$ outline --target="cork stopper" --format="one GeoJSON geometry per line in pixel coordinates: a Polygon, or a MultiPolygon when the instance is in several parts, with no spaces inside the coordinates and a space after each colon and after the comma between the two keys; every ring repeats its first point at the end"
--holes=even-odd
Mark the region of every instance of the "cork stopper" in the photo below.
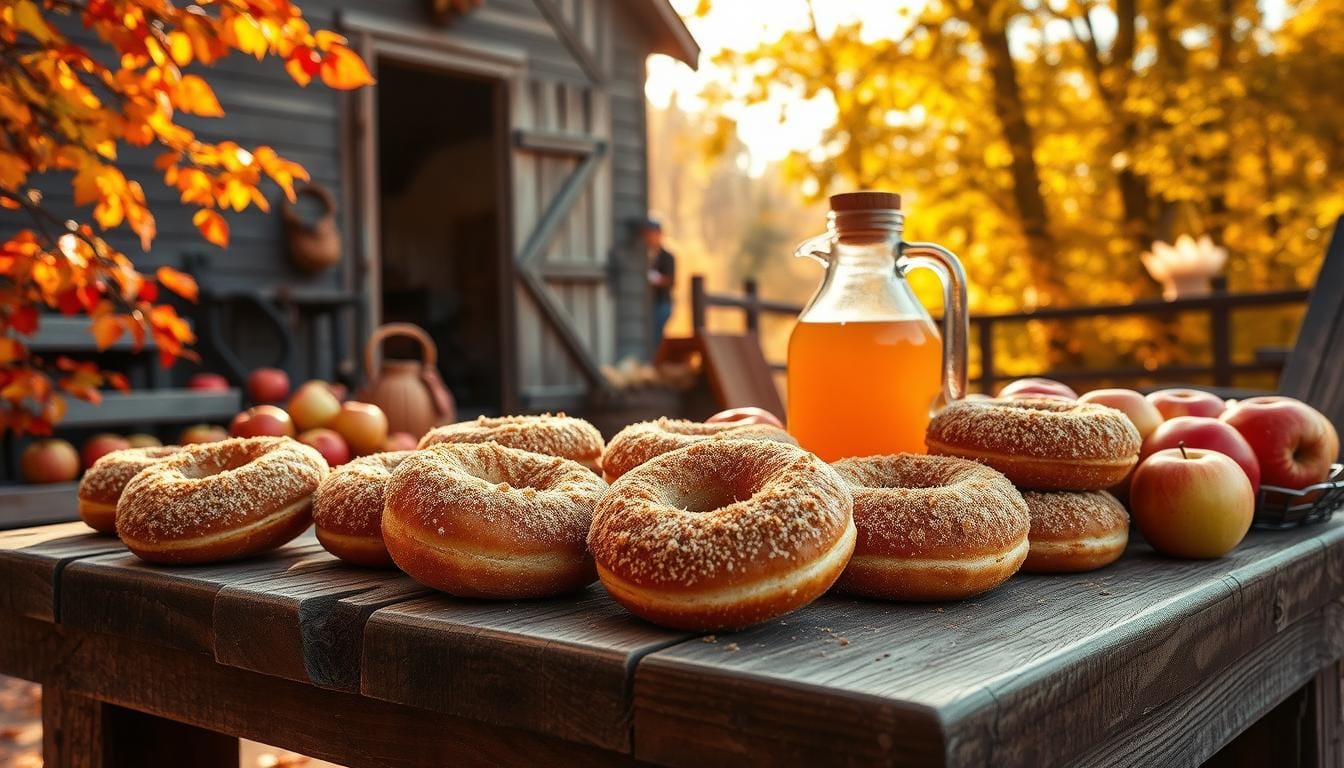
{"type": "Polygon", "coordinates": [[[829,200],[831,210],[837,212],[880,210],[901,210],[901,196],[896,193],[881,191],[857,191],[832,195],[829,200]]]}

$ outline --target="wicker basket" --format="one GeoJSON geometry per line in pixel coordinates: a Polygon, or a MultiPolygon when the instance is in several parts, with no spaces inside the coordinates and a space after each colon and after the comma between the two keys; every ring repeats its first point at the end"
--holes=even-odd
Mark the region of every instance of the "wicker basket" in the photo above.
{"type": "Polygon", "coordinates": [[[1344,464],[1334,464],[1326,481],[1300,489],[1291,489],[1263,484],[1260,489],[1253,523],[1255,527],[1265,529],[1286,529],[1308,524],[1323,522],[1330,519],[1335,511],[1344,506],[1344,464]]]}

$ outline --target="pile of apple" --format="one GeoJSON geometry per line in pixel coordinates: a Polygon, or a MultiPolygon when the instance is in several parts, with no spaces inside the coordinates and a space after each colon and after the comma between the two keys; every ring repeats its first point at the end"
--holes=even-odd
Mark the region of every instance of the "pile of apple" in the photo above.
{"type": "Polygon", "coordinates": [[[1126,494],[1133,517],[1147,541],[1160,552],[1181,557],[1206,558],[1222,556],[1237,546],[1250,528],[1260,485],[1297,490],[1325,481],[1340,452],[1340,441],[1334,426],[1323,414],[1297,399],[1277,395],[1225,401],[1212,393],[1191,389],[1165,389],[1145,395],[1129,389],[1098,389],[1079,396],[1063,383],[1047,379],[1022,379],[1003,387],[1000,397],[1048,396],[1106,405],[1124,412],[1143,438],[1139,461],[1129,480],[1115,491],[1123,498],[1126,494]]]}
{"type": "Polygon", "coordinates": [[[247,390],[252,402],[260,403],[238,414],[230,423],[228,434],[235,437],[284,436],[293,437],[319,451],[331,466],[343,465],[353,457],[384,451],[414,449],[417,442],[416,436],[401,432],[390,434],[386,415],[377,405],[345,399],[345,387],[318,379],[306,382],[291,393],[288,376],[279,369],[263,368],[255,371],[248,377],[247,390]],[[285,408],[276,404],[289,399],[285,408]]]}
{"type": "Polygon", "coordinates": [[[51,438],[36,441],[28,445],[20,456],[20,470],[26,482],[36,484],[72,482],[86,469],[105,454],[126,448],[160,446],[161,442],[154,436],[141,433],[125,436],[109,433],[99,433],[88,438],[79,451],[67,440],[51,438]]]}

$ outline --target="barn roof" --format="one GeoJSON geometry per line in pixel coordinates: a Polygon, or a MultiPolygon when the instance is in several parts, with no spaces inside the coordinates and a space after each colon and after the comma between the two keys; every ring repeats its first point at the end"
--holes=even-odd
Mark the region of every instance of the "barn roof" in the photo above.
{"type": "Polygon", "coordinates": [[[652,51],[665,54],[682,61],[693,68],[697,68],[700,48],[669,0],[636,0],[630,3],[633,12],[651,33],[653,42],[652,51]]]}

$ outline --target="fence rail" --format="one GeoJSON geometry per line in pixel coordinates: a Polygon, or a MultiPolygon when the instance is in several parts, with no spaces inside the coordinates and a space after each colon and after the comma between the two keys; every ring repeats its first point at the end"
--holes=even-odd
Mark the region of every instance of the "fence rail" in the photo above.
{"type": "MultiPolygon", "coordinates": [[[[1157,376],[1170,380],[1208,376],[1215,387],[1232,387],[1236,375],[1248,373],[1272,373],[1282,370],[1284,355],[1259,355],[1251,362],[1238,363],[1232,359],[1232,313],[1239,309],[1305,304],[1310,292],[1305,289],[1232,294],[1215,285],[1214,293],[1206,297],[1170,301],[1147,299],[1128,304],[1044,308],[1034,311],[972,315],[970,319],[974,341],[980,353],[981,371],[976,380],[983,391],[992,392],[998,382],[1020,377],[1016,374],[999,373],[995,368],[994,332],[996,327],[1016,323],[1130,316],[1165,318],[1188,312],[1203,312],[1207,314],[1210,329],[1211,361],[1208,365],[1165,366],[1156,371],[1141,367],[1120,367],[1046,371],[1039,374],[1062,380],[1135,380],[1157,376]]],[[[735,309],[742,311],[748,332],[758,333],[762,314],[796,316],[801,312],[801,305],[760,298],[756,281],[750,278],[743,282],[741,295],[708,292],[702,275],[694,275],[691,281],[692,325],[697,329],[706,327],[709,310],[719,308],[735,309]]],[[[773,369],[785,371],[785,364],[771,363],[773,369]]]]}

